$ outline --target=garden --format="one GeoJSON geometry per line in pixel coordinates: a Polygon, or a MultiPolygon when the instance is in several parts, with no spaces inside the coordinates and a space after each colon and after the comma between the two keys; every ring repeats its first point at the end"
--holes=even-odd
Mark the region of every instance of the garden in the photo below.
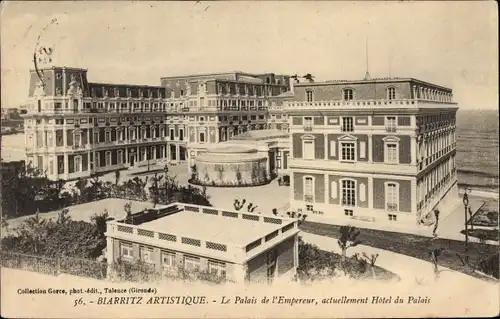
{"type": "Polygon", "coordinates": [[[37,212],[46,212],[62,209],[69,206],[85,203],[107,198],[118,198],[141,201],[149,201],[155,204],[168,204],[174,202],[180,202],[211,206],[206,188],[200,188],[180,185],[174,176],[168,176],[168,167],[164,167],[163,174],[156,173],[152,176],[136,177],[123,181],[121,180],[120,171],[115,171],[115,182],[105,182],[100,179],[101,175],[96,174],[89,178],[81,178],[73,183],[68,183],[62,180],[51,181],[41,172],[37,169],[29,166],[21,166],[2,171],[2,205],[3,217],[8,219],[33,214],[37,212]]]}
{"type": "MultiPolygon", "coordinates": [[[[469,236],[478,238],[482,241],[488,240],[499,241],[499,213],[498,200],[490,200],[483,205],[472,217],[469,221],[469,228],[467,232],[469,236]]],[[[464,233],[465,229],[461,232],[464,233]]]]}
{"type": "MultiPolygon", "coordinates": [[[[469,242],[466,247],[463,242],[441,238],[430,238],[418,235],[401,233],[371,229],[360,229],[363,234],[363,244],[372,247],[382,249],[428,261],[447,268],[467,274],[480,279],[487,280],[491,277],[499,278],[499,269],[498,246],[481,243],[475,243],[469,242]]],[[[339,232],[342,226],[306,221],[302,222],[299,226],[302,231],[318,235],[334,238],[339,238],[339,232]]]]}

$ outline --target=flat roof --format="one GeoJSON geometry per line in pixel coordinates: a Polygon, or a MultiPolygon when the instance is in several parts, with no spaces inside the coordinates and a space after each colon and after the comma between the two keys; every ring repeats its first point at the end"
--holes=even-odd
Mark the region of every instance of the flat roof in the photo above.
{"type": "MultiPolygon", "coordinates": [[[[183,210],[179,212],[148,222],[143,223],[137,226],[142,229],[192,238],[226,244],[243,247],[254,241],[267,235],[283,227],[283,225],[291,221],[284,220],[284,224],[267,223],[237,218],[227,217],[183,210]]],[[[248,214],[252,216],[257,214],[248,214]]]]}

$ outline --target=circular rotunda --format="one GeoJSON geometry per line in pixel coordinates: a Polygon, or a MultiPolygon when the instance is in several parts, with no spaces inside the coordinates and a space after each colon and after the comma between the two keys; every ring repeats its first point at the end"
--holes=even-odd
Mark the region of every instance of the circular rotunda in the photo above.
{"type": "Polygon", "coordinates": [[[194,172],[195,178],[194,183],[203,185],[218,186],[252,186],[265,184],[267,180],[267,158],[265,154],[259,153],[257,149],[250,148],[239,146],[228,146],[211,150],[199,155],[195,160],[196,172],[194,172]]]}

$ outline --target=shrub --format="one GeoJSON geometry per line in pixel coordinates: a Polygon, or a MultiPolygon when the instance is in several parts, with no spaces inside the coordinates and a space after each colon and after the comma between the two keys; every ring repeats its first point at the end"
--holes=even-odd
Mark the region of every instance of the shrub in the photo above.
{"type": "Polygon", "coordinates": [[[492,255],[486,259],[479,262],[479,270],[485,273],[498,279],[499,277],[499,253],[497,252],[497,253],[492,255]]]}

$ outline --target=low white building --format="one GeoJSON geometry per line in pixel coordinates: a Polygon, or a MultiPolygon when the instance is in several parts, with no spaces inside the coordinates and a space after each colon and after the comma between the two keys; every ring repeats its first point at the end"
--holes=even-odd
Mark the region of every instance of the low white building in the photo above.
{"type": "Polygon", "coordinates": [[[165,207],[137,214],[127,220],[107,222],[107,260],[110,265],[117,260],[128,261],[142,260],[153,265],[158,272],[173,271],[181,267],[187,270],[195,268],[211,272],[216,272],[221,276],[236,283],[249,282],[254,283],[271,282],[279,277],[283,279],[291,279],[295,275],[298,264],[298,224],[296,219],[264,216],[257,214],[245,213],[183,203],[175,203],[165,207]]]}

